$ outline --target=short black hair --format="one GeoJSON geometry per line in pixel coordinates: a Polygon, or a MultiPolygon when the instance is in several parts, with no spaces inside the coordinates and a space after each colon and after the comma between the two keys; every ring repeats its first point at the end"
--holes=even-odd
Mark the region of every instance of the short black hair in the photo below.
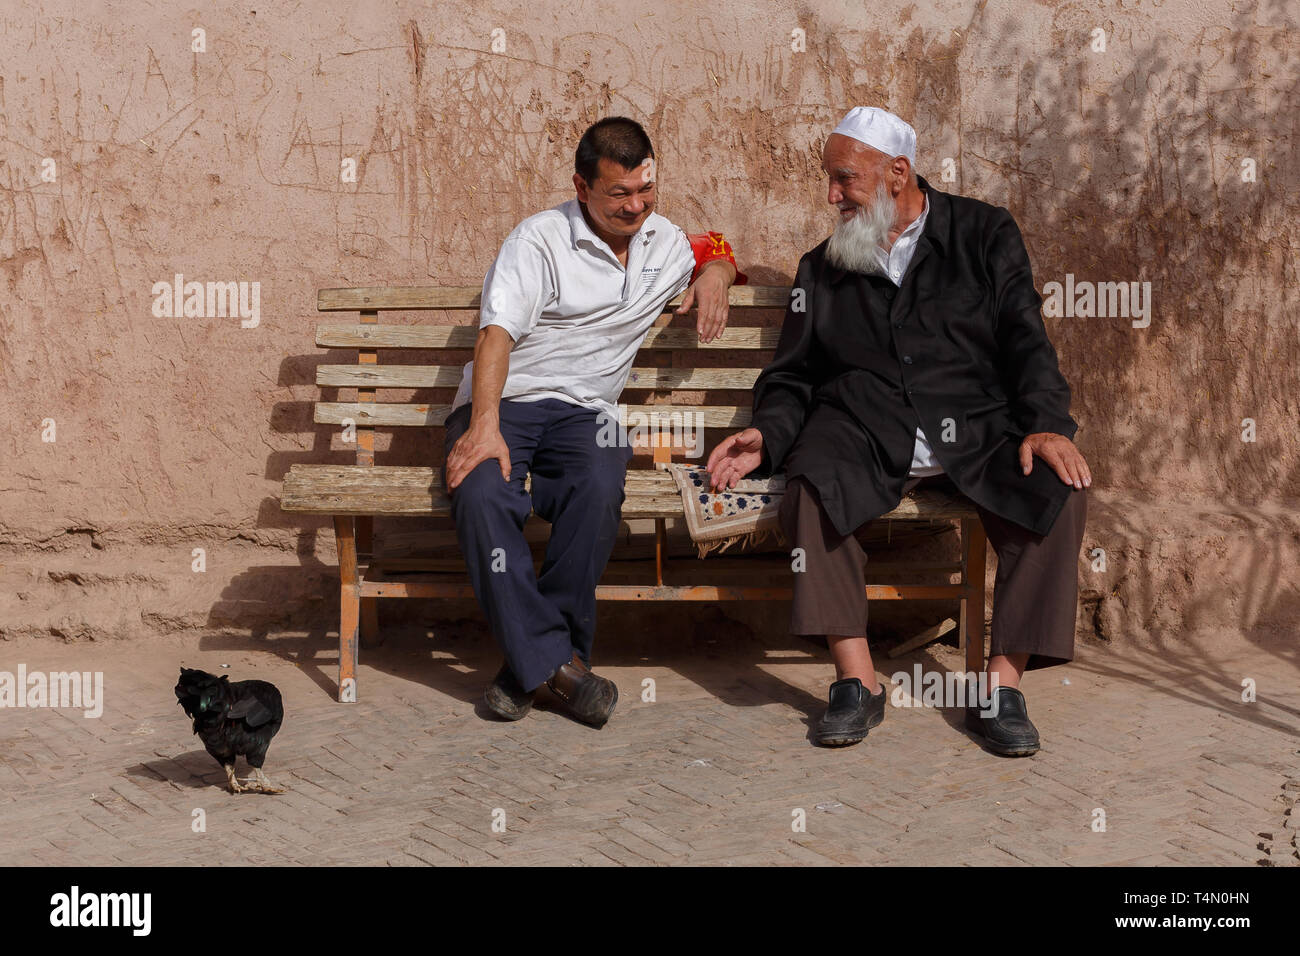
{"type": "Polygon", "coordinates": [[[640,124],[633,120],[622,116],[602,118],[587,129],[579,141],[575,157],[575,171],[590,187],[598,177],[598,162],[603,158],[617,163],[626,169],[633,170],[639,167],[647,157],[655,158],[650,139],[640,124]]]}

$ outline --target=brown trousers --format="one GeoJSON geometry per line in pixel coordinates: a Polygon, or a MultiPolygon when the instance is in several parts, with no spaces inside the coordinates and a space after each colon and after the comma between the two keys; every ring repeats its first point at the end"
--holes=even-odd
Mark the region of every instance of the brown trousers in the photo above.
{"type": "MultiPolygon", "coordinates": [[[[978,506],[979,516],[997,559],[989,655],[1029,653],[1028,670],[1059,664],[1073,660],[1078,591],[1078,560],[1086,519],[1086,490],[1073,491],[1047,536],[1039,536],[978,506]]],[[[790,546],[804,549],[805,571],[794,575],[791,633],[801,635],[866,636],[867,604],[864,575],[867,557],[857,537],[867,526],[846,537],[839,534],[824,511],[815,488],[801,476],[789,480],[780,508],[780,521],[790,546]]],[[[942,483],[952,487],[946,474],[920,479],[920,484],[942,483]]]]}

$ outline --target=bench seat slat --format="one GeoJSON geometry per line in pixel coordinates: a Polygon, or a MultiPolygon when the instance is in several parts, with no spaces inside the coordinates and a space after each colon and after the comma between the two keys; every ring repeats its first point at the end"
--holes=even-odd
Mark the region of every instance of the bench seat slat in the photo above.
{"type": "MultiPolygon", "coordinates": [[[[280,506],[285,512],[345,515],[417,514],[449,515],[449,504],[443,488],[440,469],[420,467],[317,465],[293,465],[285,478],[280,506]]],[[[628,471],[623,517],[681,517],[682,503],[671,477],[664,471],[636,470],[628,471]]],[[[913,491],[883,518],[894,520],[946,520],[978,517],[976,509],[963,499],[931,489],[913,491]]]]}

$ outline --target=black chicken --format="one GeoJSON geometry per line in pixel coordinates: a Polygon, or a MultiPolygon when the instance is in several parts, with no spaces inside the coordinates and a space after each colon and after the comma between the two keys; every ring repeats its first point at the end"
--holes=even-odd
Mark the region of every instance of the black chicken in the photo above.
{"type": "Polygon", "coordinates": [[[201,739],[208,753],[221,763],[226,772],[231,792],[258,791],[268,793],[284,793],[283,789],[273,785],[261,770],[270,742],[282,725],[283,709],[280,692],[273,684],[258,679],[231,683],[227,676],[218,677],[202,671],[182,667],[175,691],[178,702],[193,721],[193,730],[201,739]],[[235,760],[237,755],[244,755],[254,774],[241,784],[235,777],[235,760]]]}

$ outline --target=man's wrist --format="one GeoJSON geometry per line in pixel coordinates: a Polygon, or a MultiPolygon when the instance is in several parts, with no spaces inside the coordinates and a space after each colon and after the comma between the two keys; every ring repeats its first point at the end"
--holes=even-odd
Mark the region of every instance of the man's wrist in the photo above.
{"type": "Polygon", "coordinates": [[[722,269],[726,270],[722,273],[728,286],[733,284],[737,275],[737,271],[734,265],[728,260],[724,258],[718,258],[707,262],[701,267],[700,276],[701,277],[712,269],[716,272],[722,269]]]}
{"type": "Polygon", "coordinates": [[[468,429],[477,431],[486,429],[491,430],[499,430],[499,408],[484,406],[481,410],[477,407],[472,411],[468,429]]]}

